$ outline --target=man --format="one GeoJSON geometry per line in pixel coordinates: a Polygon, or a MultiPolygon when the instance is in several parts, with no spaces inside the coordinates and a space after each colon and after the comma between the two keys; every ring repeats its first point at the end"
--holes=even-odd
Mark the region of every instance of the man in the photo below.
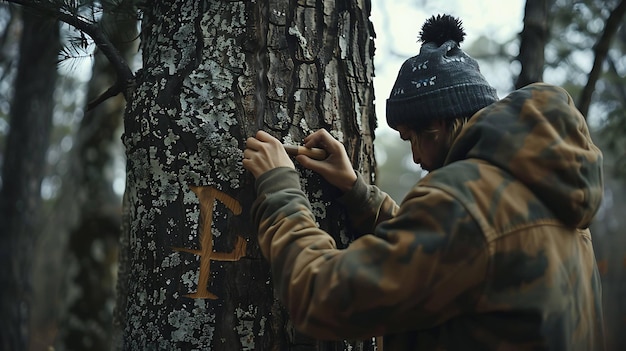
{"type": "Polygon", "coordinates": [[[411,189],[399,207],[377,187],[368,185],[352,168],[342,144],[322,129],[305,138],[305,146],[325,148],[329,156],[320,162],[301,155],[295,158],[301,165],[317,172],[344,193],[341,198],[354,224],[363,234],[345,250],[338,250],[330,235],[318,228],[292,162],[278,140],[263,131],[248,139],[242,165],[256,177],[257,199],[251,211],[259,229],[259,241],[262,252],[271,263],[275,285],[297,328],[315,338],[330,339],[384,336],[384,350],[603,350],[603,335],[600,282],[588,227],[600,205],[602,193],[602,155],[592,142],[585,121],[565,90],[544,84],[535,84],[514,92],[500,101],[481,75],[477,63],[458,47],[465,34],[458,19],[445,15],[430,18],[422,28],[420,54],[404,62],[387,103],[387,123],[410,142],[414,161],[430,172],[411,189]]]}

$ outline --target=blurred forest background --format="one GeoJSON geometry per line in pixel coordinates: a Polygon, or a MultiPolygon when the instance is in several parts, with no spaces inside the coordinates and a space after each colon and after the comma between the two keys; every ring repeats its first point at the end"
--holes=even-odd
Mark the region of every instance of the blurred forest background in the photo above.
{"type": "MultiPolygon", "coordinates": [[[[138,49],[138,25],[141,15],[129,1],[98,1],[91,7],[75,1],[85,17],[93,19],[100,31],[68,25],[69,17],[59,20],[15,4],[28,1],[0,2],[0,246],[0,260],[16,260],[14,269],[22,273],[34,293],[28,306],[16,306],[10,301],[0,301],[2,310],[25,308],[28,312],[30,350],[40,350],[50,344],[69,350],[104,349],[101,340],[107,340],[114,311],[118,245],[125,177],[124,148],[121,141],[124,98],[118,89],[105,93],[111,87],[118,88],[119,80],[104,53],[97,49],[91,34],[102,33],[116,46],[134,72],[140,69],[141,61],[138,49]],[[9,230],[17,230],[21,246],[8,246],[9,230]],[[104,101],[97,100],[104,93],[109,98],[104,101]]],[[[566,88],[586,115],[596,142],[604,152],[606,185],[604,203],[592,227],[596,254],[603,279],[607,343],[612,351],[626,345],[626,253],[626,96],[626,51],[625,0],[529,0],[520,4],[520,16],[510,25],[520,29],[507,37],[473,34],[470,29],[463,47],[480,62],[482,71],[496,87],[501,98],[519,86],[538,79],[566,88]],[[536,49],[528,51],[521,43],[524,36],[536,49]],[[522,60],[537,63],[534,67],[526,66],[522,69],[522,60]],[[522,57],[530,51],[535,56],[522,57]]],[[[384,102],[388,94],[384,84],[376,91],[379,126],[376,132],[377,183],[399,202],[405,190],[420,178],[422,171],[412,163],[409,147],[384,125],[384,102]]],[[[423,0],[384,1],[372,0],[377,48],[375,58],[376,80],[394,80],[400,62],[419,51],[418,43],[408,53],[391,43],[396,33],[389,31],[400,6],[417,8],[427,13],[448,12],[463,19],[464,15],[453,3],[423,0]]],[[[417,35],[422,19],[415,19],[410,25],[417,35]]],[[[9,289],[7,277],[0,277],[0,289],[9,289]]],[[[0,320],[0,329],[10,321],[0,320]]]]}

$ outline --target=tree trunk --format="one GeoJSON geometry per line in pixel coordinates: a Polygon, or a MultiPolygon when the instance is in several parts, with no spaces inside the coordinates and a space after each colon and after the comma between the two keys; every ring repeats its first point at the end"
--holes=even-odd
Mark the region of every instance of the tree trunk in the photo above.
{"type": "Polygon", "coordinates": [[[33,295],[31,270],[32,254],[39,227],[41,203],[41,182],[43,177],[53,112],[53,96],[57,75],[56,65],[60,46],[58,23],[24,10],[22,14],[23,20],[23,29],[19,52],[18,71],[15,83],[15,94],[12,101],[10,115],[10,129],[5,150],[6,159],[2,171],[2,188],[0,195],[0,350],[23,350],[27,347],[29,332],[29,317],[33,295]]]}
{"type": "MultiPolygon", "coordinates": [[[[145,10],[142,34],[143,69],[137,76],[137,84],[126,111],[124,140],[127,154],[126,220],[120,262],[119,319],[123,329],[120,347],[125,349],[304,350],[372,350],[372,341],[318,342],[295,333],[284,309],[274,296],[269,266],[260,254],[249,212],[254,196],[253,178],[242,169],[241,159],[246,138],[261,128],[289,143],[300,143],[303,137],[319,128],[326,128],[344,143],[356,168],[374,180],[373,132],[375,125],[372,80],[373,31],[369,21],[370,5],[369,1],[220,1],[155,1],[145,10]]],[[[305,190],[309,195],[320,226],[333,233],[339,246],[346,246],[351,240],[342,209],[334,201],[335,192],[316,174],[300,169],[305,190]]]]}
{"type": "Polygon", "coordinates": [[[554,0],[527,0],[525,5],[524,26],[520,37],[520,50],[517,58],[521,65],[521,71],[515,84],[515,88],[518,89],[535,82],[541,82],[543,79],[543,73],[545,62],[544,53],[545,47],[550,35],[550,29],[549,12],[552,7],[554,0]]]}

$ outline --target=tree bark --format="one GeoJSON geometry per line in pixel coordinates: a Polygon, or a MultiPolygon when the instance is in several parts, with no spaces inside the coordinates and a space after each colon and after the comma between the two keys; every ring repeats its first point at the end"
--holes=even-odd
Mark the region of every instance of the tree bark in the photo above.
{"type": "Polygon", "coordinates": [[[39,228],[41,207],[41,182],[43,178],[53,112],[53,96],[57,75],[56,65],[60,44],[58,23],[24,10],[22,14],[23,20],[23,30],[20,44],[15,91],[10,112],[10,129],[5,150],[6,157],[2,171],[2,187],[0,194],[0,350],[23,350],[27,348],[31,305],[33,296],[31,266],[33,249],[39,228]]]}
{"type": "Polygon", "coordinates": [[[543,80],[543,72],[545,63],[544,52],[546,44],[550,36],[550,29],[549,12],[554,0],[527,0],[525,5],[524,24],[523,30],[520,34],[520,50],[517,59],[521,65],[521,71],[515,83],[515,88],[518,89],[535,82],[539,82],[543,80]]]}
{"type": "MultiPolygon", "coordinates": [[[[374,180],[373,132],[375,125],[372,82],[373,70],[373,30],[369,21],[370,5],[369,1],[209,1],[155,1],[145,10],[142,34],[143,69],[137,76],[137,85],[126,110],[124,140],[127,156],[126,219],[120,263],[119,322],[123,329],[119,348],[134,350],[153,348],[163,349],[312,350],[373,350],[372,341],[322,342],[306,338],[294,331],[287,314],[274,295],[269,266],[260,253],[249,213],[254,197],[253,178],[242,169],[241,162],[245,139],[261,128],[289,143],[300,143],[302,138],[318,128],[326,128],[344,143],[353,163],[370,181],[374,180]]],[[[341,207],[336,204],[333,189],[318,176],[298,168],[320,226],[332,233],[340,246],[345,247],[352,239],[341,207]]]]}

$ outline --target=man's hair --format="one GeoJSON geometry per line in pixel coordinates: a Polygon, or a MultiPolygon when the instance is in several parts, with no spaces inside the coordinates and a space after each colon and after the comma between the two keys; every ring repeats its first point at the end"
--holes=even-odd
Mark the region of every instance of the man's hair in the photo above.
{"type": "Polygon", "coordinates": [[[449,121],[448,127],[448,133],[445,140],[447,148],[450,148],[452,144],[460,134],[463,128],[467,123],[471,117],[462,117],[449,121]]]}
{"type": "MultiPolygon", "coordinates": [[[[447,134],[442,136],[444,140],[445,145],[448,150],[459,135],[463,128],[467,123],[471,117],[460,117],[462,118],[450,119],[441,120],[447,125],[447,134]]],[[[440,137],[439,133],[442,132],[438,129],[429,127],[424,129],[414,129],[420,135],[431,135],[436,138],[440,137]]]]}

